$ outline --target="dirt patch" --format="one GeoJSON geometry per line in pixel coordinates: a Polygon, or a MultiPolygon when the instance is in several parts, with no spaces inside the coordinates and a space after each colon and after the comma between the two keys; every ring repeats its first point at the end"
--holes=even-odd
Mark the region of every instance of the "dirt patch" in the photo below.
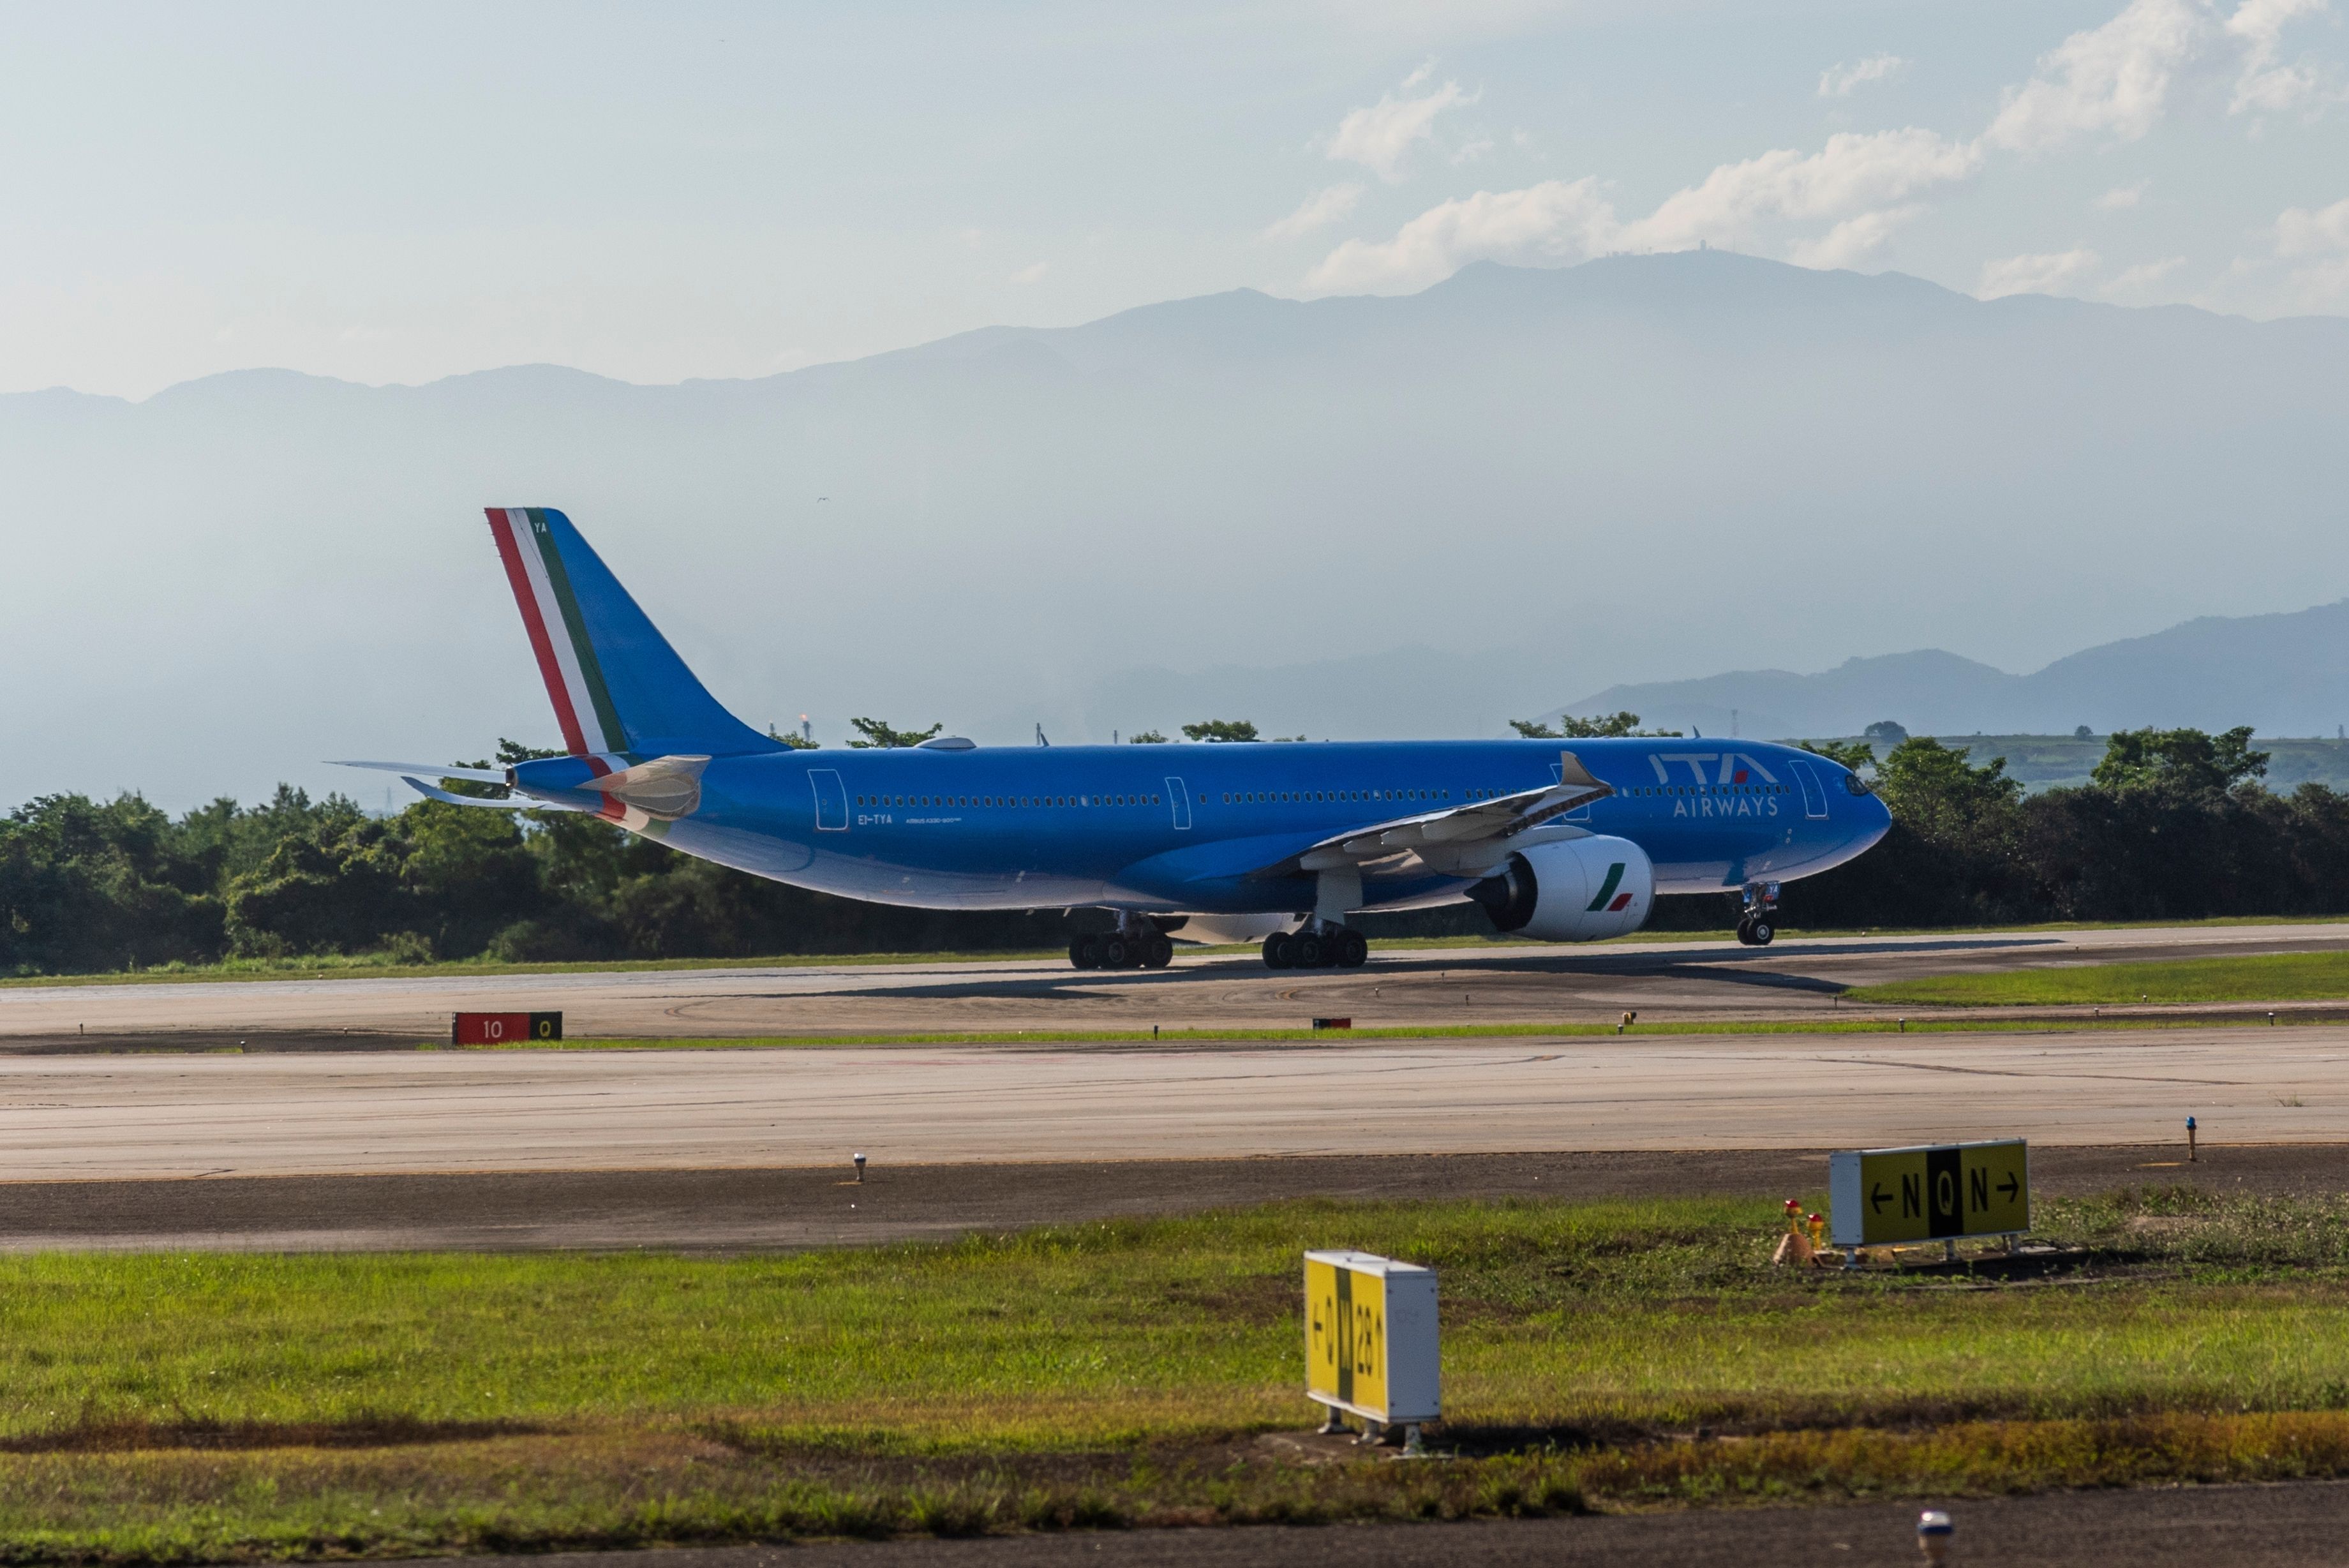
{"type": "Polygon", "coordinates": [[[504,1421],[437,1422],[397,1415],[362,1417],[340,1422],[162,1422],[127,1417],[98,1420],[0,1440],[0,1454],[119,1453],[181,1449],[234,1451],[295,1448],[363,1449],[475,1441],[494,1438],[544,1435],[553,1429],[543,1426],[504,1421]]]}

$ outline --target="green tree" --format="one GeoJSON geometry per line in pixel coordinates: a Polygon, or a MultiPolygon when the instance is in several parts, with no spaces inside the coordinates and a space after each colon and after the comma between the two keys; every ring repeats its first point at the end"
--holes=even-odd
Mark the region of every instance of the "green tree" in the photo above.
{"type": "Polygon", "coordinates": [[[1181,726],[1183,733],[1192,742],[1252,742],[1261,739],[1252,721],[1206,720],[1181,726]]]}
{"type": "Polygon", "coordinates": [[[913,747],[939,734],[943,729],[942,723],[935,723],[927,729],[918,732],[896,730],[884,721],[867,717],[851,718],[850,724],[864,738],[850,740],[846,744],[854,749],[885,749],[913,747]]]}
{"type": "Polygon", "coordinates": [[[805,737],[796,732],[781,732],[771,723],[767,732],[770,738],[774,740],[790,749],[820,749],[821,743],[805,737]]]}
{"type": "Polygon", "coordinates": [[[1898,722],[1890,720],[1883,720],[1868,724],[1861,733],[1868,741],[1892,746],[1896,746],[1909,738],[1909,732],[1898,722]]]}
{"type": "Polygon", "coordinates": [[[1998,757],[1978,766],[1971,763],[1967,748],[1949,748],[1931,737],[1911,737],[1892,749],[1878,766],[1877,791],[1897,820],[1929,840],[1960,841],[1989,848],[2013,833],[2017,826],[2016,811],[2023,793],[2022,784],[2005,774],[2005,758],[1998,757]]]}
{"type": "Polygon", "coordinates": [[[1153,729],[1138,732],[1128,737],[1128,743],[1138,744],[1168,744],[1168,738],[1161,732],[1153,729]]]}
{"type": "Polygon", "coordinates": [[[0,818],[0,971],[22,973],[93,971],[217,957],[222,941],[221,912],[203,860],[190,857],[168,817],[135,794],[103,804],[76,794],[40,797],[0,818]]]}
{"type": "Polygon", "coordinates": [[[1640,729],[1640,716],[1626,710],[1610,715],[1588,719],[1563,714],[1557,729],[1537,721],[1510,720],[1509,724],[1525,739],[1548,739],[1646,737],[1668,738],[1680,736],[1681,732],[1640,729]]]}
{"type": "MultiPolygon", "coordinates": [[[[255,956],[366,951],[381,945],[394,933],[415,929],[417,909],[402,876],[409,846],[390,822],[370,819],[352,805],[347,811],[329,812],[281,840],[259,867],[233,878],[225,891],[228,933],[234,951],[255,956]]],[[[448,812],[479,809],[444,806],[448,812]]]]}
{"type": "Polygon", "coordinates": [[[1806,740],[1799,742],[1801,749],[1826,758],[1855,773],[1877,765],[1872,745],[1865,741],[1844,742],[1806,740]]]}
{"type": "Polygon", "coordinates": [[[2264,774],[2271,753],[2251,750],[2251,726],[2240,726],[2215,736],[2196,729],[2119,731],[2108,737],[2106,753],[2092,773],[2091,783],[2115,792],[2160,788],[2189,793],[2225,793],[2264,774]]]}

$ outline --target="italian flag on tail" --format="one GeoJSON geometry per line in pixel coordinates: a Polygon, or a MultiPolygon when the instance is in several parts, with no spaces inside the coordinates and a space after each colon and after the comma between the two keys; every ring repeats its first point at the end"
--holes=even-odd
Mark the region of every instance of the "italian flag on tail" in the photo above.
{"type": "Polygon", "coordinates": [[[488,508],[487,516],[558,721],[565,746],[573,755],[598,760],[628,751],[627,739],[611,697],[554,540],[541,508],[488,508]]]}

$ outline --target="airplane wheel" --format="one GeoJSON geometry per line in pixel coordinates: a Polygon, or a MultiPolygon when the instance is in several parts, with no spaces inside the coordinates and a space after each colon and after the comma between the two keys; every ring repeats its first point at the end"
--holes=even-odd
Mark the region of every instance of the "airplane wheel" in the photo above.
{"type": "Polygon", "coordinates": [[[1097,938],[1091,936],[1081,936],[1072,940],[1070,946],[1070,960],[1073,967],[1080,970],[1088,970],[1097,967],[1099,961],[1097,938]]]}
{"type": "Polygon", "coordinates": [[[1308,931],[1294,939],[1294,966],[1300,969],[1314,969],[1325,966],[1325,943],[1319,935],[1308,931]]]}
{"type": "Polygon", "coordinates": [[[1114,970],[1129,967],[1133,956],[1130,944],[1122,936],[1111,935],[1102,940],[1100,950],[1101,967],[1114,970]]]}
{"type": "Polygon", "coordinates": [[[1742,918],[1736,928],[1736,938],[1741,945],[1754,945],[1753,920],[1742,918]]]}
{"type": "Polygon", "coordinates": [[[1268,969],[1282,970],[1291,968],[1295,962],[1295,939],[1288,932],[1276,932],[1267,937],[1263,945],[1264,961],[1268,969]]]}
{"type": "Polygon", "coordinates": [[[1172,940],[1162,934],[1145,940],[1141,961],[1143,967],[1154,969],[1164,969],[1170,964],[1173,952],[1172,940]]]}
{"type": "Polygon", "coordinates": [[[1349,929],[1340,934],[1337,940],[1339,965],[1342,967],[1360,967],[1366,962],[1368,952],[1367,940],[1360,931],[1349,929]]]}
{"type": "Polygon", "coordinates": [[[1750,941],[1756,946],[1768,946],[1775,939],[1775,925],[1766,919],[1752,922],[1750,941]]]}

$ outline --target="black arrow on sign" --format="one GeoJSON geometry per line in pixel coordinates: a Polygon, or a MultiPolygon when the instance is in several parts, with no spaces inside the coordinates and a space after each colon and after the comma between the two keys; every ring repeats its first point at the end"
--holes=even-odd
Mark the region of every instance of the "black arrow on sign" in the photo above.
{"type": "Polygon", "coordinates": [[[2020,1190],[2020,1183],[2018,1178],[2010,1171],[2005,1180],[1997,1189],[2002,1192],[2012,1201],[2020,1190]]]}
{"type": "Polygon", "coordinates": [[[1890,1195],[1885,1191],[1881,1183],[1873,1184],[1870,1197],[1871,1206],[1875,1211],[1880,1213],[1883,1207],[1889,1199],[1890,1195]]]}

